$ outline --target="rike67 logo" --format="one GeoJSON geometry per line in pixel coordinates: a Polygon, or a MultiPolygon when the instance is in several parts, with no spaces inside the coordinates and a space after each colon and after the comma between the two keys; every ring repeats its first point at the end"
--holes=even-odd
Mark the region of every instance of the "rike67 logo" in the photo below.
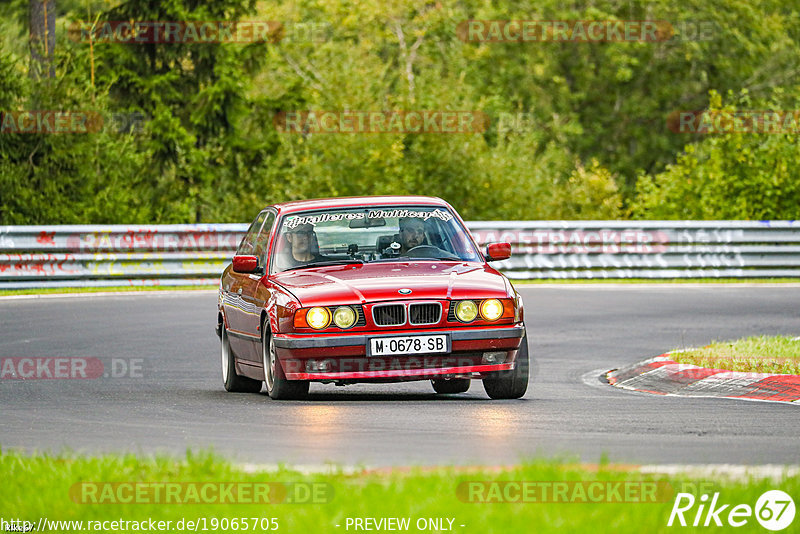
{"type": "Polygon", "coordinates": [[[720,502],[720,492],[715,492],[709,501],[709,494],[703,494],[698,500],[691,493],[678,493],[668,520],[667,526],[723,526],[740,527],[746,525],[754,517],[761,526],[771,531],[782,531],[792,524],[796,512],[794,500],[786,493],[780,490],[770,490],[762,494],[757,500],[754,507],[743,503],[734,505],[720,502]]]}

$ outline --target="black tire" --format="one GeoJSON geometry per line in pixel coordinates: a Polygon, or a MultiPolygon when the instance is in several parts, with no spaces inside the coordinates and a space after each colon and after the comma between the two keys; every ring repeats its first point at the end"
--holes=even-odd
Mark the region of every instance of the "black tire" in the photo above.
{"type": "Polygon", "coordinates": [[[293,400],[302,399],[307,396],[309,389],[309,381],[286,380],[282,369],[275,353],[275,349],[273,340],[266,326],[262,324],[262,363],[264,370],[266,390],[268,395],[273,399],[278,400],[293,400]]]}
{"type": "Polygon", "coordinates": [[[451,379],[433,379],[431,382],[436,393],[443,394],[455,394],[467,392],[471,384],[471,379],[460,379],[455,378],[451,379]]]}
{"type": "Polygon", "coordinates": [[[493,399],[515,399],[520,398],[526,393],[529,379],[529,358],[526,332],[522,338],[520,348],[517,354],[515,366],[513,370],[494,372],[490,376],[483,379],[484,388],[488,396],[493,399]]]}
{"type": "Polygon", "coordinates": [[[260,391],[262,385],[261,381],[238,375],[235,368],[234,354],[231,349],[226,328],[222,324],[221,329],[221,361],[223,382],[225,390],[229,392],[243,392],[254,393],[260,391]]]}

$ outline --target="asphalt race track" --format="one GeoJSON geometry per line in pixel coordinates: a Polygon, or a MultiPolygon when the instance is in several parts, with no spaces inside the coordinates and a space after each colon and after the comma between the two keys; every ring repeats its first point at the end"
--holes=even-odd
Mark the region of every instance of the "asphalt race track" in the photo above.
{"type": "Polygon", "coordinates": [[[800,406],[732,400],[661,397],[622,391],[600,383],[600,372],[660,354],[666,350],[755,334],[800,334],[800,286],[677,285],[663,286],[522,286],[534,377],[524,400],[490,401],[477,381],[466,395],[435,396],[429,382],[354,386],[312,385],[308,402],[274,402],[264,394],[228,394],[222,389],[217,338],[213,330],[217,295],[212,292],[30,299],[0,299],[0,357],[94,357],[140,367],[131,376],[76,380],[0,380],[0,446],[27,450],[96,452],[111,451],[184,453],[185,449],[211,448],[237,461],[262,463],[398,465],[413,464],[506,464],[537,455],[578,457],[591,462],[606,454],[611,461],[646,463],[800,464],[800,406]]]}

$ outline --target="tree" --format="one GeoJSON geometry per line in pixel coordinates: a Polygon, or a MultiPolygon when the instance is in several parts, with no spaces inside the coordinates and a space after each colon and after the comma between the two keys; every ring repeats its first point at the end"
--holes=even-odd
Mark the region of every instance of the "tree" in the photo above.
{"type": "Polygon", "coordinates": [[[53,77],[55,73],[53,61],[56,43],[56,0],[29,0],[29,7],[30,49],[31,59],[30,74],[35,79],[42,77],[53,77]]]}
{"type": "MultiPolygon", "coordinates": [[[[694,144],[687,144],[677,161],[662,173],[640,176],[637,186],[638,197],[632,206],[634,217],[652,219],[742,219],[753,220],[800,219],[800,146],[796,139],[800,128],[795,115],[794,122],[785,124],[790,131],[783,133],[761,133],[739,132],[711,134],[694,144]]],[[[768,103],[754,105],[747,97],[740,99],[737,105],[729,104],[723,107],[720,95],[712,91],[710,112],[733,112],[739,109],[758,109],[782,111],[775,101],[783,100],[783,95],[768,103]]],[[[797,109],[800,99],[790,109],[797,109]]]]}

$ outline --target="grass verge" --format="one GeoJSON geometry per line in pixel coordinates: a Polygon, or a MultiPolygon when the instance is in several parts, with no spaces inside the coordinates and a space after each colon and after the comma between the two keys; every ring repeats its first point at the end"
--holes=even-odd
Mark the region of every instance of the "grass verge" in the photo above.
{"type": "Polygon", "coordinates": [[[701,348],[670,354],[676,362],[695,365],[708,368],[724,369],[732,371],[800,375],[800,339],[796,340],[791,336],[753,336],[730,342],[716,342],[701,348]]]}
{"type": "MultiPolygon", "coordinates": [[[[781,480],[695,479],[671,475],[644,475],[632,467],[609,464],[583,465],[557,460],[535,460],[504,469],[478,468],[438,468],[368,471],[358,473],[302,474],[287,467],[274,472],[246,473],[210,453],[189,454],[183,459],[138,457],[131,455],[108,455],[99,457],[27,455],[7,451],[0,454],[3,490],[0,494],[2,517],[27,520],[38,528],[39,521],[80,521],[84,531],[105,521],[170,521],[174,533],[179,521],[200,523],[197,531],[347,532],[356,530],[347,518],[409,518],[411,532],[444,530],[483,533],[564,532],[669,532],[676,528],[666,526],[678,492],[688,492],[697,498],[694,508],[684,514],[690,526],[703,494],[719,493],[719,503],[746,504],[753,508],[762,493],[777,488],[797,497],[800,493],[800,476],[786,476],[781,480]],[[202,489],[239,482],[230,499],[240,499],[240,488],[267,483],[279,502],[212,502],[224,493],[202,489]],[[515,491],[522,481],[539,489],[526,493],[515,491]],[[625,482],[637,491],[614,491],[617,482],[625,482]],[[558,497],[559,502],[533,502],[546,494],[558,497]],[[160,486],[162,502],[172,491],[173,503],[156,502],[160,486]],[[430,528],[431,519],[440,521],[441,528],[430,528]],[[558,487],[567,488],[562,495],[555,492],[558,487]],[[191,501],[179,505],[174,498],[191,501]],[[268,528],[277,519],[278,529],[268,528]],[[191,498],[191,486],[198,490],[191,498]]],[[[754,515],[741,531],[763,531],[754,515]]],[[[113,530],[126,533],[140,530],[119,523],[113,530]]],[[[48,523],[50,531],[75,531],[63,525],[48,523]]]]}

